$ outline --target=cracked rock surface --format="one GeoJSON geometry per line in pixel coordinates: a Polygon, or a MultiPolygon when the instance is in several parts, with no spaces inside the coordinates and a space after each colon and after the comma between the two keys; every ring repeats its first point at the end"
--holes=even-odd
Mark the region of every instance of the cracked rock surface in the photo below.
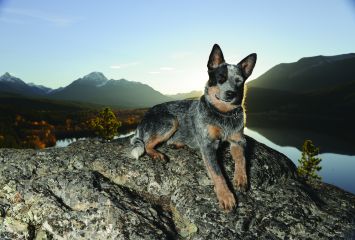
{"type": "MultiPolygon", "coordinates": [[[[0,239],[355,239],[355,196],[336,187],[322,183],[312,186],[305,185],[297,177],[294,164],[282,154],[248,137],[246,155],[248,163],[249,189],[246,193],[236,192],[238,207],[230,213],[225,213],[219,209],[217,199],[199,153],[187,148],[175,149],[164,145],[159,149],[171,159],[167,162],[155,161],[146,156],[136,161],[130,157],[130,147],[128,138],[105,143],[93,140],[78,141],[65,148],[53,148],[42,150],[30,150],[0,149],[0,239]]],[[[225,174],[230,181],[233,175],[234,165],[226,145],[221,157],[225,174]]]]}

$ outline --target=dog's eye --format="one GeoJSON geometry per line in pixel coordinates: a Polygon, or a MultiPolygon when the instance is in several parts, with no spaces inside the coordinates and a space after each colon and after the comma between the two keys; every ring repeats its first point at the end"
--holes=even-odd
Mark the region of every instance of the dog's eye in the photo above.
{"type": "Polygon", "coordinates": [[[226,76],[221,74],[222,75],[219,75],[218,79],[220,83],[224,83],[227,79],[227,77],[226,76]]]}

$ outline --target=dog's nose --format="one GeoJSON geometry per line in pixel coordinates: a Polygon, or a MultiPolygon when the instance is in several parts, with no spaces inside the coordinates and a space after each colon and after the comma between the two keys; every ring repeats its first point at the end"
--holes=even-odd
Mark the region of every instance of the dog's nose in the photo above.
{"type": "Polygon", "coordinates": [[[234,99],[232,98],[236,97],[236,92],[232,91],[226,91],[226,93],[225,94],[228,99],[234,99]]]}

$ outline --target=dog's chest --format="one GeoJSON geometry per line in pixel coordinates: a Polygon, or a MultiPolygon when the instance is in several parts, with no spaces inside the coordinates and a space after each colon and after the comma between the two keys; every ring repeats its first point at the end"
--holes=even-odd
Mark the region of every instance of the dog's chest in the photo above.
{"type": "Polygon", "coordinates": [[[208,138],[212,140],[217,140],[226,141],[232,139],[239,138],[239,135],[241,135],[241,129],[236,129],[226,128],[222,126],[214,124],[207,124],[207,128],[206,126],[208,138]]]}
{"type": "Polygon", "coordinates": [[[243,118],[243,114],[241,113],[240,115],[236,115],[236,117],[230,117],[226,118],[226,117],[213,116],[213,118],[205,118],[203,122],[204,122],[205,127],[204,128],[208,138],[212,140],[220,140],[225,141],[231,138],[237,134],[244,131],[243,130],[244,125],[243,118]]]}

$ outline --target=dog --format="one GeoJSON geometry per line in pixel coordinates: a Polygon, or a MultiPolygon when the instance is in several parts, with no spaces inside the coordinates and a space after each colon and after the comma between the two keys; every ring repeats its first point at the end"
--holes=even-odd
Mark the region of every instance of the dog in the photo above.
{"type": "Polygon", "coordinates": [[[246,191],[248,183],[248,179],[246,171],[246,160],[244,154],[246,143],[243,133],[244,125],[244,112],[242,104],[243,99],[245,82],[251,74],[254,68],[257,57],[256,53],[251,54],[246,57],[236,65],[226,63],[221,48],[216,43],[212,49],[207,63],[209,79],[205,86],[204,95],[198,100],[185,100],[168,102],[157,105],[148,110],[141,122],[137,127],[134,135],[131,139],[131,143],[133,147],[131,154],[137,159],[145,153],[154,159],[166,160],[166,156],[154,148],[164,142],[180,147],[187,146],[194,149],[199,149],[210,177],[214,184],[214,189],[221,208],[227,212],[233,209],[237,203],[234,195],[228,187],[217,160],[217,151],[223,141],[228,141],[230,144],[230,149],[231,155],[235,162],[235,169],[233,182],[238,190],[242,191],[246,191]]]}

